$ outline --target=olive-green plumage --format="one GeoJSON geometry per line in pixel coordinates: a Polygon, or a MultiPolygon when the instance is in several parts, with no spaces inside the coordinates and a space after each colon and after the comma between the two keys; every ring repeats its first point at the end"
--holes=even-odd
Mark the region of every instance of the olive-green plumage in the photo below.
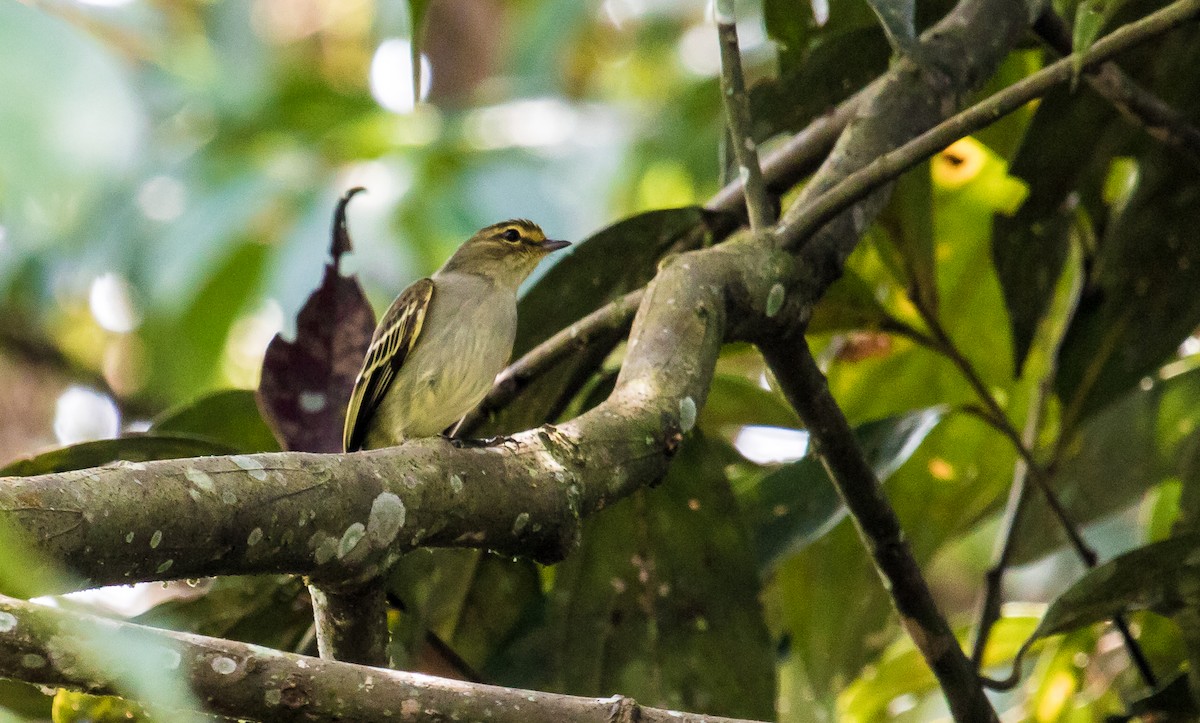
{"type": "Polygon", "coordinates": [[[409,286],[393,302],[376,329],[350,399],[343,437],[346,451],[392,446],[410,438],[438,435],[481,402],[511,354],[516,330],[517,288],[549,252],[570,245],[564,241],[549,240],[535,223],[518,219],[487,226],[466,241],[436,273],[409,286]]]}

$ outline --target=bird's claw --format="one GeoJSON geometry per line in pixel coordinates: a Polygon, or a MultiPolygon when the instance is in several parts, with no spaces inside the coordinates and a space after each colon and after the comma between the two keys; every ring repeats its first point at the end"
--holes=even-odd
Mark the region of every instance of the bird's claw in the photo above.
{"type": "Polygon", "coordinates": [[[482,439],[470,438],[459,438],[442,435],[450,444],[457,449],[471,449],[495,446],[508,440],[510,438],[503,436],[495,436],[482,439]]]}

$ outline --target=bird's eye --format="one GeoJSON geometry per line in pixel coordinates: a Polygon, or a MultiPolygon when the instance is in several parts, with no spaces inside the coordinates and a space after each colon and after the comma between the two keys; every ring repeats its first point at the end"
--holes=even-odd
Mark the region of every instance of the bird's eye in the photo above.
{"type": "Polygon", "coordinates": [[[507,241],[512,242],[516,242],[520,240],[520,234],[518,230],[513,228],[509,228],[503,232],[502,237],[507,241]]]}

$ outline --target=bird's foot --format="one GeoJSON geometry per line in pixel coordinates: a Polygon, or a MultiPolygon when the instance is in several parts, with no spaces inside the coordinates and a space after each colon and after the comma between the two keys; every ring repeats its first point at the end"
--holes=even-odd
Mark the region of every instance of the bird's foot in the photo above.
{"type": "Polygon", "coordinates": [[[452,446],[458,449],[469,449],[491,447],[502,443],[511,438],[504,436],[495,436],[482,439],[470,438],[459,438],[442,435],[452,446]]]}

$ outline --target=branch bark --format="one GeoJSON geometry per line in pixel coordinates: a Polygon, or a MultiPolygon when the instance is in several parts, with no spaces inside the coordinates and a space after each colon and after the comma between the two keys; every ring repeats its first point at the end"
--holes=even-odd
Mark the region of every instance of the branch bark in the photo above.
{"type": "Polygon", "coordinates": [[[125,672],[120,661],[88,648],[87,631],[103,631],[89,640],[119,641],[139,651],[139,661],[177,672],[187,680],[198,702],[209,711],[232,717],[284,723],[291,721],[321,722],[354,720],[363,722],[488,720],[497,723],[558,723],[563,720],[609,723],[622,711],[634,711],[629,720],[662,723],[684,720],[693,723],[747,723],[751,722],[644,707],[627,698],[586,698],[463,682],[298,655],[228,640],[163,630],[55,609],[0,595],[0,676],[39,684],[77,689],[96,694],[129,694],[120,683],[125,672]]]}

